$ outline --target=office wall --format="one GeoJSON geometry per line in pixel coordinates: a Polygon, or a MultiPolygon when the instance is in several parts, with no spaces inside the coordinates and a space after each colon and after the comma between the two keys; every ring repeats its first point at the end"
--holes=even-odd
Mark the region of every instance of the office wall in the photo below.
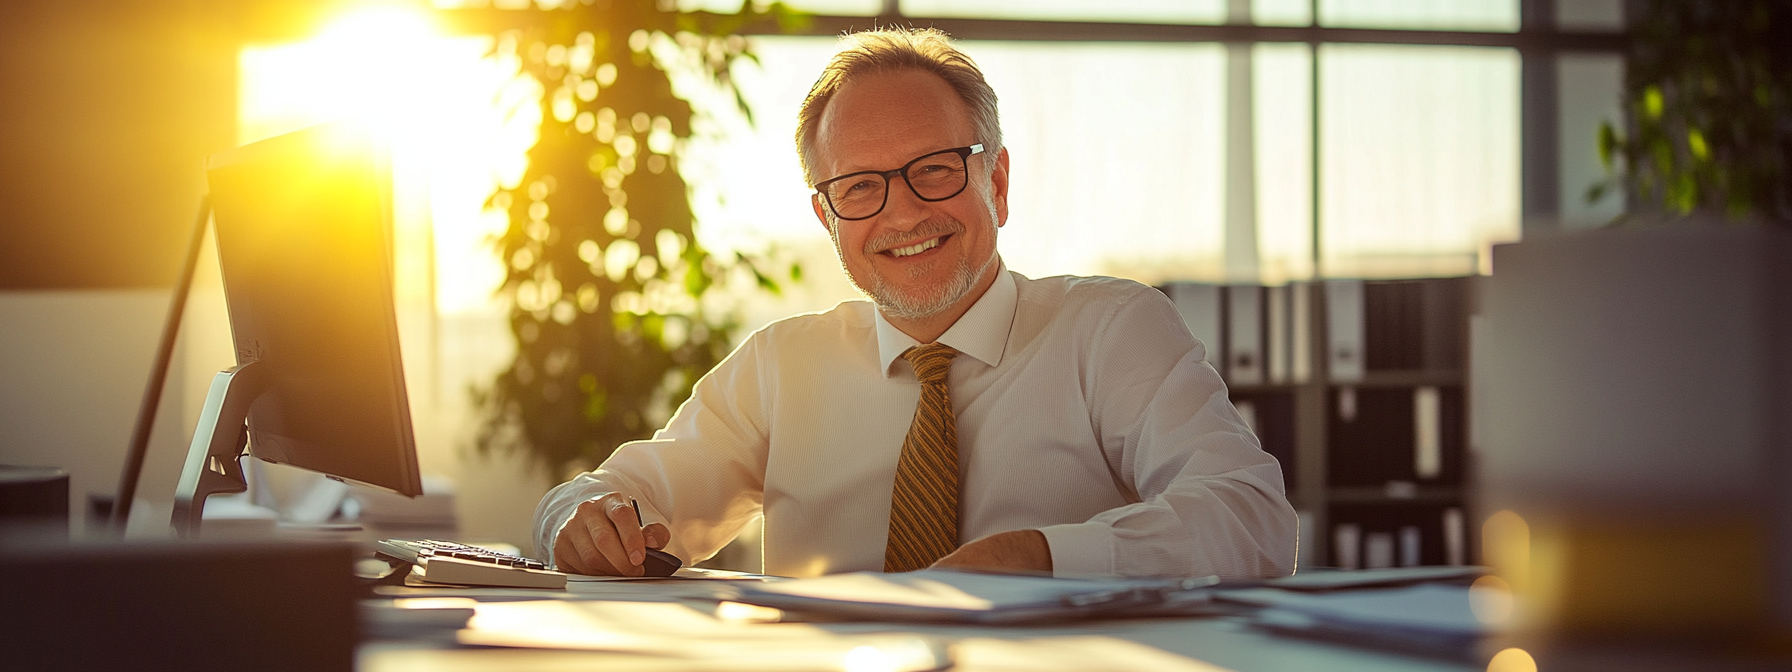
{"type": "MultiPolygon", "coordinates": [[[[0,462],[59,466],[71,471],[71,510],[81,516],[88,492],[113,492],[203,182],[203,158],[232,144],[235,131],[235,48],[221,12],[228,4],[193,0],[124,0],[100,4],[23,0],[0,5],[0,208],[0,462]]],[[[172,493],[183,424],[182,378],[189,361],[183,350],[174,363],[174,386],[161,412],[143,485],[147,491],[172,493]]]]}
{"type": "MultiPolygon", "coordinates": [[[[102,3],[15,0],[0,5],[0,226],[0,463],[57,466],[70,471],[75,530],[82,531],[87,494],[114,492],[199,197],[205,157],[236,144],[239,41],[297,29],[280,2],[205,0],[112,0],[102,3]]],[[[528,544],[527,522],[549,479],[517,459],[475,455],[467,443],[473,419],[458,377],[442,389],[417,389],[419,452],[423,471],[455,478],[464,536],[528,544]]],[[[140,485],[140,498],[168,507],[189,440],[212,375],[233,361],[215,262],[208,248],[198,271],[140,485]]],[[[504,351],[482,340],[461,349],[504,351]]],[[[435,370],[426,363],[406,362],[422,374],[435,370]]]]}
{"type": "MultiPolygon", "coordinates": [[[[114,492],[169,293],[153,289],[0,292],[0,443],[0,463],[62,467],[71,474],[71,506],[79,527],[87,492],[114,492]]],[[[170,452],[179,442],[180,404],[163,406],[143,487],[172,494],[179,455],[170,452]]]]}
{"type": "Polygon", "coordinates": [[[231,146],[235,132],[235,49],[220,9],[227,4],[194,0],[124,0],[102,3],[18,0],[0,9],[0,170],[0,289],[96,289],[165,287],[174,283],[184,238],[203,188],[202,166],[206,155],[231,146]]]}
{"type": "MultiPolygon", "coordinates": [[[[74,532],[82,533],[88,493],[114,493],[171,294],[168,289],[62,289],[0,291],[0,463],[60,467],[71,473],[70,510],[75,513],[74,532]]],[[[429,373],[433,350],[407,340],[406,350],[423,352],[422,362],[407,356],[420,465],[425,474],[445,476],[454,482],[462,537],[469,539],[512,543],[528,549],[533,507],[551,483],[549,475],[514,455],[480,455],[470,445],[480,419],[464,387],[470,382],[488,379],[487,371],[508,356],[508,335],[499,319],[469,325],[465,319],[444,325],[440,367],[429,373]]],[[[206,391],[214,373],[233,364],[225,310],[214,264],[202,264],[188,306],[140,480],[138,498],[152,506],[147,511],[166,515],[206,391]]]]}

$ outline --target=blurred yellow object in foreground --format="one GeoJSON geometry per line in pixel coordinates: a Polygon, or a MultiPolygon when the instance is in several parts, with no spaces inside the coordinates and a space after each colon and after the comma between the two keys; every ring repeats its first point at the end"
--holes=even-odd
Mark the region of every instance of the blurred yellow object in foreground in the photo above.
{"type": "Polygon", "coordinates": [[[1494,274],[1485,282],[1471,374],[1479,504],[1487,513],[1482,554],[1513,595],[1510,645],[1526,649],[1544,669],[1792,669],[1792,472],[1792,303],[1792,229],[1712,220],[1650,221],[1640,216],[1628,225],[1541,238],[1494,248],[1494,274]]]}
{"type": "Polygon", "coordinates": [[[1514,630],[1527,643],[1563,639],[1594,640],[1654,638],[1714,642],[1748,641],[1774,634],[1767,542],[1762,522],[1743,517],[1653,520],[1586,517],[1526,520],[1510,510],[1493,514],[1484,527],[1484,555],[1498,577],[1511,587],[1515,597],[1514,630]]]}

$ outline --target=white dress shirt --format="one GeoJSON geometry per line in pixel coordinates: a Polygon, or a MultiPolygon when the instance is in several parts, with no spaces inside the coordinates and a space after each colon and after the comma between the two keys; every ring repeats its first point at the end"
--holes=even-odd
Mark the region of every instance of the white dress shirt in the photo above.
{"type": "MultiPolygon", "coordinates": [[[[1040,529],[1049,543],[1055,575],[1264,577],[1289,574],[1295,563],[1296,517],[1285,496],[1280,468],[1240,419],[1221,379],[1166,297],[1140,283],[1110,278],[1056,277],[1034,280],[1002,270],[995,284],[938,340],[958,350],[948,378],[960,449],[960,543],[1009,530],[1040,529]]],[[[790,577],[883,569],[895,468],[919,398],[919,383],[901,353],[918,343],[885,321],[868,301],[847,301],[828,311],[791,317],[760,329],[696,385],[692,396],[653,439],[624,444],[600,467],[550,491],[536,512],[538,550],[551,554],[556,534],[579,502],[616,490],[638,499],[647,522],[665,522],[673,534],[667,550],[687,562],[710,557],[757,515],[764,514],[765,573],[790,577]]]]}

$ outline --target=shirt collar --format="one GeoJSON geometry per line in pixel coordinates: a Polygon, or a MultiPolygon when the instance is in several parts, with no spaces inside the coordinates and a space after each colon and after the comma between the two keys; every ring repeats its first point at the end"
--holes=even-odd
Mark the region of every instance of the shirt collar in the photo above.
{"type": "MultiPolygon", "coordinates": [[[[983,296],[937,340],[991,367],[998,366],[1003,358],[1018,303],[1018,291],[1014,280],[998,260],[997,278],[983,296]]],[[[884,377],[890,377],[892,363],[909,349],[920,343],[889,323],[880,311],[874,311],[880,360],[884,377]]]]}

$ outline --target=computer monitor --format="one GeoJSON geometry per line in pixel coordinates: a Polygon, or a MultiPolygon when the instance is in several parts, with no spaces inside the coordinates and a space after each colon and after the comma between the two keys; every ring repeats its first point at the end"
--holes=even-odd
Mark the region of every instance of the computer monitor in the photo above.
{"type": "Polygon", "coordinates": [[[246,489],[238,459],[245,451],[257,459],[301,468],[411,496],[423,494],[404,379],[394,304],[388,171],[368,132],[355,125],[340,121],[246,145],[213,157],[208,168],[211,207],[237,365],[217,375],[210,390],[178,486],[173,523],[184,536],[197,533],[206,496],[246,489]]]}

